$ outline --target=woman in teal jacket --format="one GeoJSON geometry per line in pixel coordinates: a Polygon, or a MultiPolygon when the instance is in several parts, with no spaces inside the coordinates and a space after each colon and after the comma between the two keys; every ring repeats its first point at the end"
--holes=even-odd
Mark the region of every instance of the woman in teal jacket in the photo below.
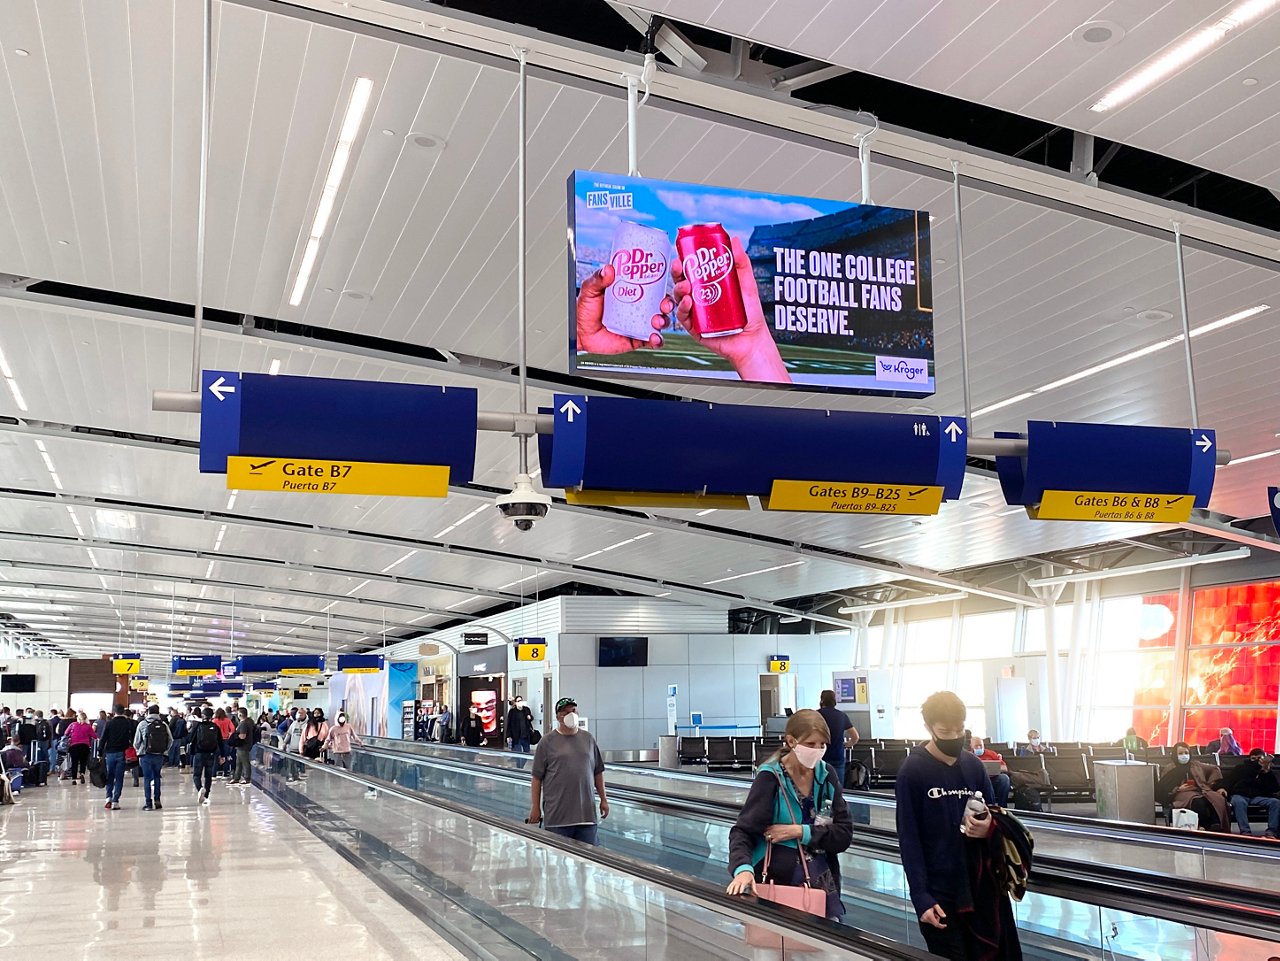
{"type": "Polygon", "coordinates": [[[805,709],[792,714],[784,731],[784,746],[759,769],[737,821],[730,831],[729,866],[733,879],[726,891],[734,895],[753,892],[755,883],[768,881],[792,886],[804,883],[805,867],[799,858],[805,857],[812,885],[828,893],[828,918],[837,919],[845,912],[840,900],[839,864],[836,855],[851,846],[853,823],[834,771],[821,760],[831,738],[827,724],[817,711],[805,709]],[[768,877],[762,876],[766,852],[772,846],[768,877]]]}

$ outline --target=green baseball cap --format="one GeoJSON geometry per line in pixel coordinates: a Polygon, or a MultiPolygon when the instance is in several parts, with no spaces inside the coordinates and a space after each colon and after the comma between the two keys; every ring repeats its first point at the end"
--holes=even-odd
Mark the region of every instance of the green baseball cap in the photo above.
{"type": "Polygon", "coordinates": [[[567,707],[577,707],[576,701],[570,697],[562,697],[556,702],[555,711],[557,714],[567,707]]]}

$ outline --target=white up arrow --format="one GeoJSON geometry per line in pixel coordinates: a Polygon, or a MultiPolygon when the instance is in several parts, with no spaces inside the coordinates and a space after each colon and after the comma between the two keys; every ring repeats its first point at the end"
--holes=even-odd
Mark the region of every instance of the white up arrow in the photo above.
{"type": "Polygon", "coordinates": [[[224,377],[221,376],[208,387],[210,391],[220,402],[225,400],[225,395],[236,392],[236,386],[227,384],[224,377]]]}
{"type": "Polygon", "coordinates": [[[559,409],[560,412],[566,414],[568,422],[573,423],[575,415],[581,413],[581,409],[574,403],[572,399],[568,399],[559,409]]]}
{"type": "Polygon", "coordinates": [[[963,434],[963,429],[955,422],[949,423],[944,432],[949,436],[952,443],[957,442],[958,437],[963,434]]]}
{"type": "Polygon", "coordinates": [[[1201,434],[1200,439],[1195,442],[1195,445],[1201,449],[1202,453],[1207,454],[1213,445],[1211,440],[1205,434],[1201,434]]]}

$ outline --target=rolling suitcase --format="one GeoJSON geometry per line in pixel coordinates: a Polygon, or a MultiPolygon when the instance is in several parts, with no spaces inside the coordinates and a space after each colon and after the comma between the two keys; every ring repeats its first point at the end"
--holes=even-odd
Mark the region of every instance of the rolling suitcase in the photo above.
{"type": "Polygon", "coordinates": [[[47,760],[40,760],[29,766],[25,772],[26,785],[30,787],[47,786],[48,764],[47,760]]]}
{"type": "Polygon", "coordinates": [[[106,785],[106,770],[105,763],[101,757],[94,757],[87,764],[89,780],[92,785],[97,788],[104,788],[106,785]]]}

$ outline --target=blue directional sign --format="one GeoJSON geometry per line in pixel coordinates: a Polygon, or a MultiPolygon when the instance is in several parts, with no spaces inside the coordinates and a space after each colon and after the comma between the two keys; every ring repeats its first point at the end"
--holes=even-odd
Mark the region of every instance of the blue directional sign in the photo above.
{"type": "Polygon", "coordinates": [[[185,676],[189,677],[210,676],[218,674],[222,665],[221,657],[217,655],[209,655],[205,656],[176,656],[172,658],[171,673],[176,676],[185,676]]]}
{"type": "Polygon", "coordinates": [[[325,655],[247,655],[237,658],[236,664],[239,675],[252,674],[313,675],[324,672],[325,655]]]}
{"type": "Polygon", "coordinates": [[[468,388],[205,371],[201,410],[201,472],[225,472],[228,455],[378,463],[448,466],[450,484],[464,484],[473,480],[478,410],[478,391],[468,388]]]}
{"type": "Polygon", "coordinates": [[[382,655],[374,654],[345,654],[337,656],[337,668],[340,673],[378,673],[382,671],[385,665],[385,659],[382,655]]]}
{"type": "Polygon", "coordinates": [[[1007,502],[1033,508],[1040,519],[1185,522],[1192,508],[1207,508],[1212,493],[1216,462],[1216,435],[1214,430],[1031,421],[1026,434],[998,432],[997,437],[1025,438],[1029,446],[1025,457],[997,457],[997,470],[1007,502]]]}
{"type": "Polygon", "coordinates": [[[539,436],[544,481],[548,486],[594,490],[769,495],[781,480],[938,487],[946,500],[960,496],[968,450],[965,418],[731,405],[557,394],[550,412],[554,415],[553,434],[539,436]]]}
{"type": "Polygon", "coordinates": [[[238,372],[211,370],[202,371],[199,467],[201,473],[226,473],[228,457],[239,452],[241,409],[241,376],[238,372]]]}

